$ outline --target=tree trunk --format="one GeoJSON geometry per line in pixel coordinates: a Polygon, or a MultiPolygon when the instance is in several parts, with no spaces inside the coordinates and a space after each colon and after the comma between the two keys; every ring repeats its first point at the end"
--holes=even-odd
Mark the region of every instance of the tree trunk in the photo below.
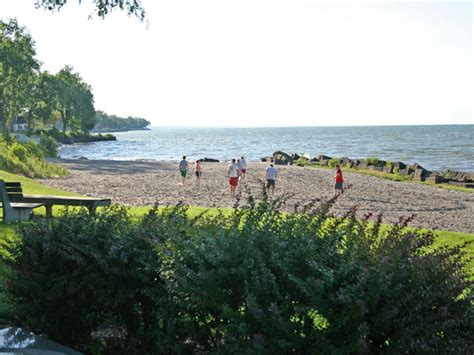
{"type": "Polygon", "coordinates": [[[67,117],[66,113],[62,110],[61,109],[61,115],[62,127],[62,131],[65,135],[66,132],[67,126],[67,117]]]}

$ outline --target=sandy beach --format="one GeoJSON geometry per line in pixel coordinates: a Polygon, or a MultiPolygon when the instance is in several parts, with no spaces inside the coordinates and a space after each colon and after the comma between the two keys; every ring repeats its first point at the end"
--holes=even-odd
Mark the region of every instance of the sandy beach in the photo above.
{"type": "MultiPolygon", "coordinates": [[[[204,171],[201,184],[197,187],[193,169],[195,165],[190,163],[191,171],[185,185],[180,185],[180,178],[176,163],[153,161],[72,160],[56,159],[54,161],[70,170],[71,174],[64,178],[39,180],[46,185],[86,195],[111,198],[113,202],[130,206],[149,206],[157,202],[163,205],[174,205],[180,202],[190,205],[221,207],[232,207],[235,203],[235,198],[230,195],[227,182],[227,163],[202,163],[204,171]]],[[[402,217],[416,215],[411,225],[418,227],[474,233],[474,194],[443,189],[434,186],[390,181],[355,173],[345,173],[345,181],[353,187],[346,191],[343,198],[338,199],[331,212],[337,215],[342,215],[352,207],[357,206],[359,217],[369,213],[377,214],[382,213],[385,223],[395,223],[402,217]]],[[[302,205],[316,199],[328,200],[333,194],[333,171],[292,166],[278,166],[279,175],[274,198],[288,196],[287,210],[292,210],[295,204],[302,205]]],[[[267,165],[263,163],[249,163],[246,179],[239,187],[244,199],[248,190],[255,197],[260,195],[267,165]]]]}

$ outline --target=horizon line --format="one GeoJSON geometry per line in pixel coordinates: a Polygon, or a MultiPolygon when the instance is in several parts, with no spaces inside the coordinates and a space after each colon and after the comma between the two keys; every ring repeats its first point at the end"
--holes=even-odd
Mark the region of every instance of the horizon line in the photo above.
{"type": "Polygon", "coordinates": [[[356,127],[412,127],[435,126],[473,126],[474,122],[472,123],[447,123],[425,124],[389,124],[367,125],[314,125],[276,126],[214,126],[209,126],[177,125],[153,125],[147,126],[150,128],[192,128],[221,129],[226,128],[233,129],[240,128],[244,129],[253,128],[319,128],[356,127]]]}

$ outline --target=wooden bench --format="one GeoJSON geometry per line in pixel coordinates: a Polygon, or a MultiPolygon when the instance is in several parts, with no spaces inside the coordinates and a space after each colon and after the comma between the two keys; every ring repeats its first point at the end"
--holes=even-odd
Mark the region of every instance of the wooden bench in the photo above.
{"type": "Polygon", "coordinates": [[[59,196],[41,195],[23,194],[22,188],[20,182],[5,182],[6,191],[11,202],[12,201],[26,203],[38,203],[45,206],[47,218],[52,216],[52,208],[54,205],[67,206],[82,206],[88,208],[90,213],[94,213],[97,207],[102,206],[108,206],[111,204],[111,200],[107,198],[78,197],[72,196],[59,196]]]}
{"type": "Polygon", "coordinates": [[[26,220],[30,219],[33,209],[43,206],[44,204],[38,201],[34,202],[14,202],[10,200],[9,195],[7,191],[6,183],[2,180],[0,180],[0,198],[1,206],[3,210],[3,223],[10,222],[26,220]]]}

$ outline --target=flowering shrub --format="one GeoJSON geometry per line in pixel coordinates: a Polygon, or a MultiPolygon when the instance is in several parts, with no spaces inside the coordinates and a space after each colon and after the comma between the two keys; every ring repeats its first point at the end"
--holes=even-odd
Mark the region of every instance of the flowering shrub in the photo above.
{"type": "Polygon", "coordinates": [[[98,327],[108,324],[124,329],[126,334],[119,351],[131,353],[181,353],[196,352],[245,353],[417,353],[467,353],[472,350],[473,319],[472,286],[465,268],[466,259],[461,247],[432,248],[432,234],[405,229],[406,220],[388,228],[355,219],[352,211],[343,219],[329,218],[327,211],[332,201],[313,211],[307,207],[288,214],[280,212],[279,203],[264,200],[258,204],[251,200],[245,206],[230,213],[207,213],[191,219],[186,206],[154,209],[138,223],[132,222],[123,208],[113,207],[91,216],[85,213],[72,214],[51,220],[38,220],[19,226],[17,242],[11,244],[6,262],[11,268],[7,287],[20,323],[72,346],[91,352],[111,351],[90,336],[98,327]]]}

